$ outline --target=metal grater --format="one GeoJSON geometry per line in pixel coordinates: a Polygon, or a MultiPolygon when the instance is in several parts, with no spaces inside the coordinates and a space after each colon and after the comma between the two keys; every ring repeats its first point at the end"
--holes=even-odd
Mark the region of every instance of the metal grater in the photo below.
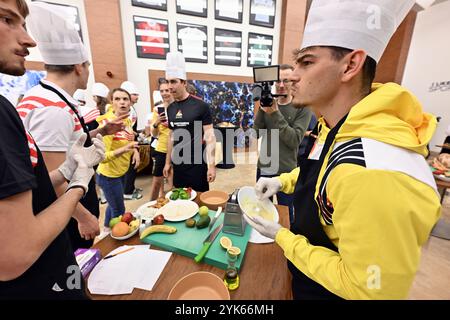
{"type": "Polygon", "coordinates": [[[239,190],[240,189],[236,189],[231,196],[228,201],[225,207],[224,220],[223,232],[236,235],[243,236],[245,231],[246,223],[245,219],[243,218],[243,214],[239,205],[237,197],[239,190]]]}

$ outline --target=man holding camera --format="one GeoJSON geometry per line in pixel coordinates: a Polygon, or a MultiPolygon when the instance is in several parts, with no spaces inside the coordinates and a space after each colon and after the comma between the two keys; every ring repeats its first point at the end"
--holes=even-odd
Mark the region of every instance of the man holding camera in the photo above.
{"type": "MultiPolygon", "coordinates": [[[[303,138],[311,118],[311,111],[306,108],[295,108],[292,103],[291,86],[290,76],[294,68],[286,64],[281,64],[279,71],[279,81],[275,82],[276,95],[282,95],[275,99],[270,107],[259,106],[254,123],[254,129],[258,131],[258,136],[262,136],[261,148],[257,166],[257,181],[261,177],[274,177],[292,171],[297,165],[297,156],[299,146],[303,138]]],[[[292,223],[294,219],[293,200],[293,194],[287,194],[283,192],[277,192],[277,201],[279,205],[284,205],[289,207],[290,222],[292,223]]]]}

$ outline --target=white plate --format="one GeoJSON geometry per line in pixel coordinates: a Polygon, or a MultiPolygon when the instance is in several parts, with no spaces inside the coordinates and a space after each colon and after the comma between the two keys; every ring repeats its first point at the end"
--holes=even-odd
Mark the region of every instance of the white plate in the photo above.
{"type": "Polygon", "coordinates": [[[141,218],[146,219],[152,219],[157,213],[159,209],[157,208],[150,208],[150,206],[154,205],[158,202],[155,200],[146,203],[140,206],[136,211],[136,215],[141,218]]]}
{"type": "MultiPolygon", "coordinates": [[[[279,217],[278,212],[276,208],[272,202],[268,199],[261,201],[257,199],[254,187],[245,186],[245,187],[240,188],[238,195],[238,199],[239,205],[243,213],[250,217],[252,216],[249,213],[248,203],[256,203],[260,206],[264,208],[268,213],[273,215],[272,221],[277,222],[279,221],[279,217]]],[[[264,216],[261,217],[265,218],[264,216]]]]}
{"type": "Polygon", "coordinates": [[[175,201],[172,201],[167,204],[158,210],[158,214],[162,214],[165,220],[173,222],[183,221],[192,217],[198,212],[199,206],[195,202],[188,200],[179,200],[175,201]]]}
{"type": "Polygon", "coordinates": [[[134,212],[133,215],[137,220],[138,218],[139,224],[137,229],[136,229],[132,232],[122,237],[116,237],[112,235],[112,231],[110,234],[113,239],[120,240],[125,240],[130,238],[136,234],[139,230],[139,226],[141,223],[139,216],[137,216],[134,212]]]}
{"type": "MultiPolygon", "coordinates": [[[[196,191],[194,190],[192,190],[191,193],[191,195],[190,199],[186,199],[186,200],[190,200],[191,201],[195,199],[197,195],[196,191]]],[[[182,199],[172,200],[170,198],[170,197],[172,193],[172,191],[169,191],[166,195],[165,197],[171,201],[179,201],[182,199]]],[[[188,189],[186,188],[185,188],[183,189],[188,189]]]]}

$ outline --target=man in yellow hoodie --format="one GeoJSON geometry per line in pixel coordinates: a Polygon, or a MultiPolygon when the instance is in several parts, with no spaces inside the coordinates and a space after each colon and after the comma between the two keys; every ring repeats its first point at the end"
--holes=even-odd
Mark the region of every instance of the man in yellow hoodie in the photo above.
{"type": "Polygon", "coordinates": [[[295,53],[296,68],[292,75],[294,103],[313,108],[323,116],[315,130],[319,136],[317,140],[311,140],[307,149],[309,156],[300,160],[300,167],[291,172],[274,178],[261,178],[256,185],[257,195],[263,200],[277,192],[294,193],[295,220],[289,230],[259,217],[245,219],[261,233],[274,239],[284,252],[293,278],[292,286],[294,299],[406,299],[418,267],[421,249],[440,215],[440,203],[435,183],[425,160],[427,145],[436,129],[436,119],[423,111],[418,101],[410,92],[396,84],[372,84],[376,66],[390,38],[414,3],[410,0],[392,1],[375,0],[341,1],[315,0],[310,10],[301,49],[295,53]]]}

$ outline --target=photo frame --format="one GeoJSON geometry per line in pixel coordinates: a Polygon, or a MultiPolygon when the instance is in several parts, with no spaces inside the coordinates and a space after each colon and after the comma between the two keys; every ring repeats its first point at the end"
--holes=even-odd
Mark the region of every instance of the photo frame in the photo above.
{"type": "Polygon", "coordinates": [[[241,66],[242,46],[242,31],[235,31],[224,29],[215,28],[214,42],[215,44],[215,64],[218,65],[241,66]]]}
{"type": "Polygon", "coordinates": [[[276,0],[250,0],[250,16],[249,23],[252,25],[261,26],[270,28],[274,28],[275,17],[276,13],[276,0]]]}
{"type": "Polygon", "coordinates": [[[177,22],[177,33],[178,51],[182,52],[185,58],[185,62],[208,63],[208,45],[207,26],[188,23],[177,22]]]}
{"type": "Polygon", "coordinates": [[[133,20],[135,33],[137,55],[139,58],[162,59],[166,59],[166,55],[170,50],[168,21],[169,20],[138,16],[133,16],[133,20]]]}
{"type": "MultiPolygon", "coordinates": [[[[81,40],[84,42],[83,37],[79,11],[78,7],[70,5],[62,4],[53,2],[45,1],[41,1],[54,6],[55,10],[61,12],[62,14],[70,16],[70,19],[74,24],[79,34],[81,40]]],[[[38,0],[34,0],[32,1],[36,1],[38,0]]]]}
{"type": "Polygon", "coordinates": [[[243,0],[215,0],[215,19],[238,23],[242,23],[243,17],[243,0]]]}
{"type": "Polygon", "coordinates": [[[182,14],[197,16],[202,17],[207,17],[207,5],[208,1],[206,0],[176,0],[176,12],[182,14]]]}
{"type": "Polygon", "coordinates": [[[272,64],[273,51],[273,36],[269,35],[254,33],[249,33],[248,42],[248,52],[247,65],[248,67],[261,66],[267,66],[272,64]]]}
{"type": "Polygon", "coordinates": [[[167,11],[167,0],[132,0],[132,6],[141,7],[145,8],[154,9],[158,10],[167,11]]]}

